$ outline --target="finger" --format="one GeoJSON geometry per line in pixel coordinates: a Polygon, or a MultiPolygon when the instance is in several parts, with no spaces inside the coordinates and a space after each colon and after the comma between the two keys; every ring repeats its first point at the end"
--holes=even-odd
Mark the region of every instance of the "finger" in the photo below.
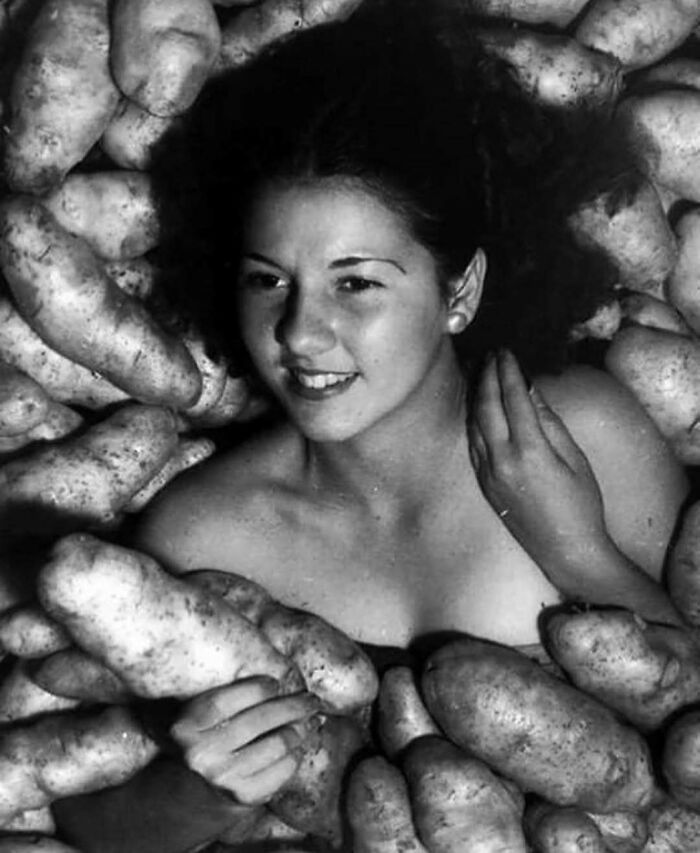
{"type": "Polygon", "coordinates": [[[480,429],[474,419],[470,418],[467,425],[470,458],[473,466],[477,473],[481,470],[484,465],[490,464],[489,451],[480,429]]]}
{"type": "Polygon", "coordinates": [[[521,448],[534,445],[539,446],[544,444],[544,436],[533,400],[530,395],[527,384],[519,365],[513,354],[505,350],[499,353],[497,360],[498,372],[504,411],[508,424],[511,441],[521,448]]]}
{"type": "Polygon", "coordinates": [[[562,420],[546,402],[539,391],[534,386],[531,395],[543,433],[552,448],[560,459],[574,472],[580,471],[582,467],[589,468],[587,458],[562,420]]]}
{"type": "Polygon", "coordinates": [[[490,451],[496,453],[510,440],[510,433],[502,401],[501,391],[495,355],[489,355],[481,375],[474,402],[474,419],[480,430],[483,438],[490,451]]]}
{"type": "Polygon", "coordinates": [[[190,768],[211,780],[215,780],[223,773],[235,774],[241,780],[255,774],[276,763],[288,755],[297,756],[302,740],[293,728],[288,726],[274,732],[236,750],[230,751],[215,743],[199,744],[186,753],[186,759],[190,768]]]}
{"type": "Polygon", "coordinates": [[[276,680],[267,676],[260,676],[242,680],[229,685],[206,692],[188,702],[181,717],[171,729],[171,735],[179,742],[186,743],[199,736],[201,732],[213,727],[251,707],[256,706],[278,695],[279,685],[276,680]]]}
{"type": "Polygon", "coordinates": [[[292,755],[287,755],[258,773],[243,779],[238,776],[234,768],[230,768],[224,771],[214,780],[216,784],[231,791],[241,804],[252,805],[265,803],[286,784],[293,777],[297,770],[299,762],[298,758],[292,755]]]}

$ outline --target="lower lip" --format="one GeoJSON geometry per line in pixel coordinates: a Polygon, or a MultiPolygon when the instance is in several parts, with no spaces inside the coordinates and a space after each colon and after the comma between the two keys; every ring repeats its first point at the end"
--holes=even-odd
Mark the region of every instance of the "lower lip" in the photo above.
{"type": "Polygon", "coordinates": [[[289,373],[289,386],[296,395],[306,400],[315,401],[320,401],[344,393],[354,382],[359,374],[354,374],[341,381],[322,388],[313,388],[302,385],[293,373],[289,373]]]}

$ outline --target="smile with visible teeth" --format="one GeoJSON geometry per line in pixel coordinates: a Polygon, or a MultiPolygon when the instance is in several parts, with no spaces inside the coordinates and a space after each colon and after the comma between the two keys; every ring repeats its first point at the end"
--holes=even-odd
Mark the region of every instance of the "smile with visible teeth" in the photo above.
{"type": "Polygon", "coordinates": [[[357,375],[353,373],[318,373],[312,374],[297,370],[291,370],[292,374],[299,384],[306,388],[319,390],[332,387],[340,384],[357,375]]]}

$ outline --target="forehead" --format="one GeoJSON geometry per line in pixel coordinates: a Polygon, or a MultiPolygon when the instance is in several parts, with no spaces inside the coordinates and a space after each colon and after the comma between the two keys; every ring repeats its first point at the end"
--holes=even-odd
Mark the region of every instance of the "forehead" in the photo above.
{"type": "Polygon", "coordinates": [[[375,194],[359,182],[334,178],[300,182],[278,182],[265,185],[255,196],[250,206],[244,232],[244,241],[246,249],[262,251],[264,247],[298,245],[323,256],[353,253],[390,252],[423,258],[430,253],[415,240],[402,216],[393,210],[375,194]]]}

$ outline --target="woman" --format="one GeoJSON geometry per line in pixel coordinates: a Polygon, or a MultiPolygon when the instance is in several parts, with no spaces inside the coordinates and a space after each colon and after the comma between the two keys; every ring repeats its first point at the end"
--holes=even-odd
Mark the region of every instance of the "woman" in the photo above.
{"type": "MultiPolygon", "coordinates": [[[[626,606],[653,620],[676,621],[675,613],[658,582],[669,538],[686,491],[685,479],[660,436],[634,399],[608,376],[587,366],[562,369],[568,329],[610,295],[615,273],[600,256],[573,245],[564,218],[578,202],[615,180],[622,194],[635,188],[621,152],[590,153],[601,126],[594,117],[562,118],[526,104],[500,67],[485,60],[465,38],[458,55],[440,46],[440,30],[403,4],[406,26],[362,18],[299,39],[211,90],[160,165],[163,208],[171,235],[172,286],[186,313],[274,397],[283,416],[268,429],[180,478],[149,510],[136,542],[175,573],[206,567],[250,576],[286,604],[316,612],[364,644],[408,647],[443,631],[459,631],[518,646],[537,644],[539,612],[563,599],[626,606]],[[517,361],[541,375],[531,389],[517,361]],[[472,366],[485,360],[478,382],[472,366]]],[[[293,723],[315,709],[306,696],[275,698],[274,684],[252,680],[195,700],[174,730],[195,769],[246,803],[267,800],[294,773],[293,723]]]]}

